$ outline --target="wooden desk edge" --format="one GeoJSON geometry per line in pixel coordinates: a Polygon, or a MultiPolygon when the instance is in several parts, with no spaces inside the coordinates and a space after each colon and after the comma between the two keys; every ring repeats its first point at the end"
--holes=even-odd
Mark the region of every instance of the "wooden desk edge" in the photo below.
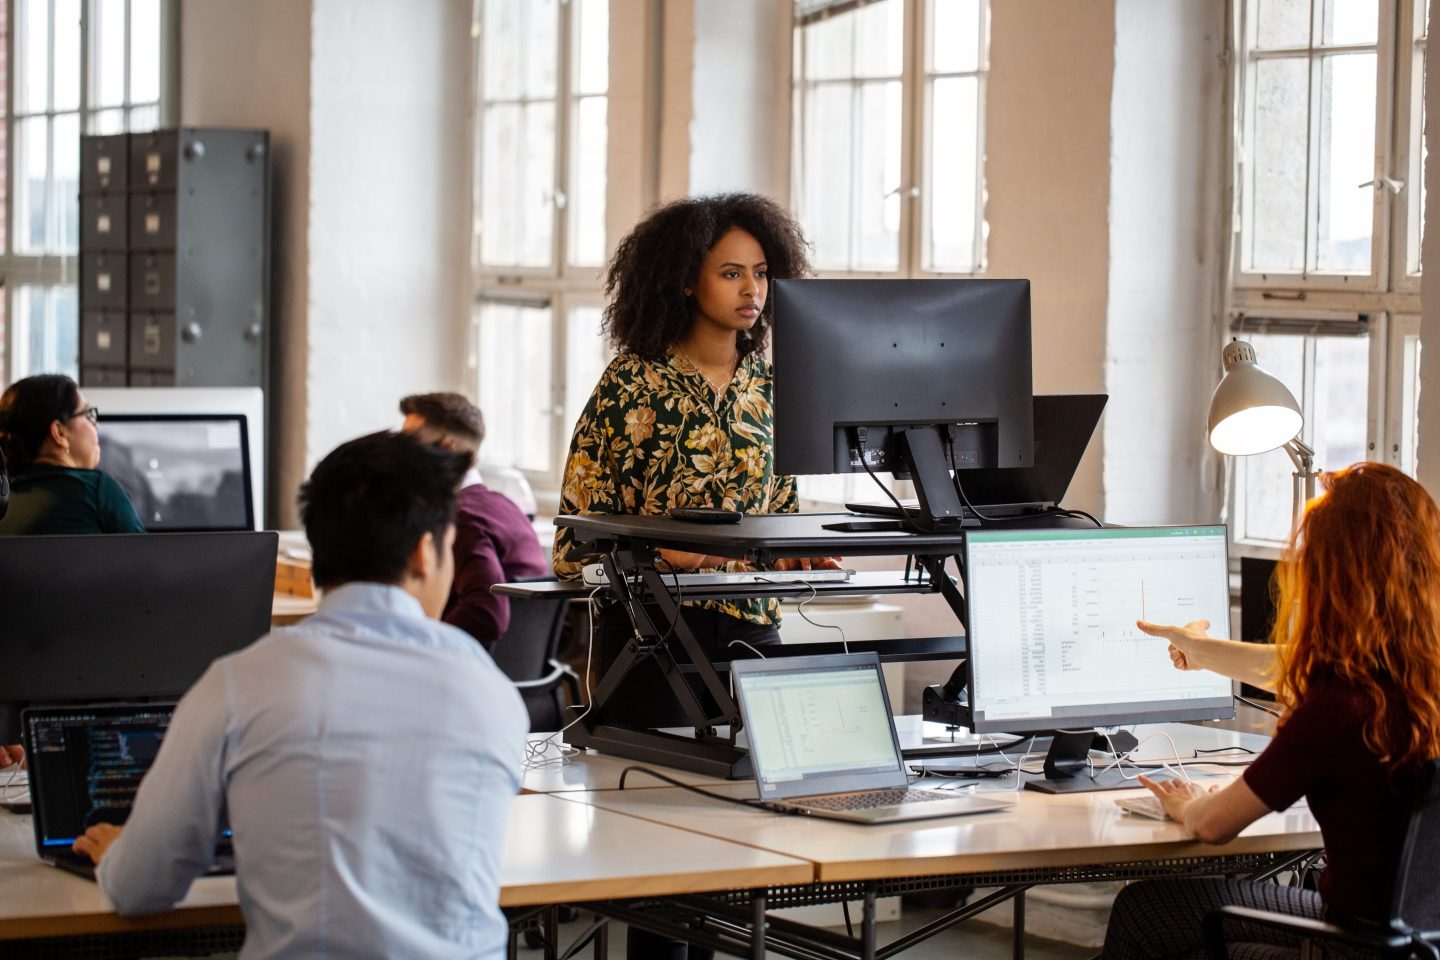
{"type": "Polygon", "coordinates": [[[241,926],[245,922],[239,906],[235,904],[176,908],[161,914],[128,918],[122,917],[110,910],[0,919],[0,941],[48,938],[97,934],[138,933],[163,930],[190,929],[203,926],[241,926]]]}
{"type": "Polygon", "coordinates": [[[812,862],[777,853],[792,863],[715,871],[701,867],[692,872],[666,874],[660,877],[641,875],[583,882],[561,881],[502,888],[500,902],[501,907],[517,907],[658,896],[673,896],[679,893],[706,893],[736,889],[811,884],[815,879],[815,866],[812,862]],[[684,887],[684,891],[676,891],[677,884],[684,887]]]}

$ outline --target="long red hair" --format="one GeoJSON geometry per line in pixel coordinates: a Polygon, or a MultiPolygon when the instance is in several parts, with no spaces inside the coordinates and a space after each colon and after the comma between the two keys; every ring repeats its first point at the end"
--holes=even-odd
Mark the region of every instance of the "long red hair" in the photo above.
{"type": "Polygon", "coordinates": [[[1293,536],[1286,561],[1277,566],[1275,639],[1280,660],[1277,692],[1286,709],[1293,709],[1318,682],[1337,681],[1361,690],[1374,705],[1363,732],[1365,745],[1391,769],[1408,767],[1440,755],[1440,509],[1417,482],[1391,466],[1366,461],[1321,478],[1327,492],[1312,501],[1293,536]]]}

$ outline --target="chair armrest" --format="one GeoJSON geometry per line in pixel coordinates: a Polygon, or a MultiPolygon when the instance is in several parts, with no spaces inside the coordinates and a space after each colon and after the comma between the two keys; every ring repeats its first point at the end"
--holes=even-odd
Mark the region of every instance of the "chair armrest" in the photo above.
{"type": "Polygon", "coordinates": [[[553,660],[549,660],[549,664],[551,668],[549,672],[540,678],[522,681],[514,681],[515,687],[521,690],[548,689],[561,681],[564,671],[564,667],[553,660]]]}
{"type": "Polygon", "coordinates": [[[1211,960],[1223,960],[1227,956],[1224,934],[1226,921],[1242,922],[1291,932],[1303,938],[1334,940],[1368,946],[1379,949],[1400,947],[1410,942],[1411,937],[1409,931],[1389,930],[1374,926],[1341,926],[1328,922],[1239,906],[1223,906],[1207,914],[1202,924],[1207,957],[1211,960]]]}

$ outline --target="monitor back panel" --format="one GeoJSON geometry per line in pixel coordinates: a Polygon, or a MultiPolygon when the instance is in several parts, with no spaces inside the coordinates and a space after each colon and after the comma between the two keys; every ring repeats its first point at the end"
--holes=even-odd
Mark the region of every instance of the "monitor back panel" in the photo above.
{"type": "Polygon", "coordinates": [[[195,682],[214,658],[244,647],[269,631],[278,536],[274,532],[0,537],[0,610],[4,610],[6,669],[0,671],[0,702],[42,702],[178,696],[195,682]]]}

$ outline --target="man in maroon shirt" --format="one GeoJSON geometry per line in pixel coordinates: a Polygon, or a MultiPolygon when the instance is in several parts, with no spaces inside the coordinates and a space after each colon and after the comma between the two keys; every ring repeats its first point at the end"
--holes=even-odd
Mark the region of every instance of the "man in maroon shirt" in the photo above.
{"type": "Polygon", "coordinates": [[[454,584],[442,620],[468,632],[488,650],[507,630],[510,617],[509,600],[491,593],[492,584],[549,575],[550,567],[528,519],[511,499],[486,487],[473,464],[485,434],[481,412],[467,398],[454,392],[406,396],[399,404],[405,420],[402,428],[435,445],[470,455],[473,465],[462,482],[457,501],[454,584]]]}

